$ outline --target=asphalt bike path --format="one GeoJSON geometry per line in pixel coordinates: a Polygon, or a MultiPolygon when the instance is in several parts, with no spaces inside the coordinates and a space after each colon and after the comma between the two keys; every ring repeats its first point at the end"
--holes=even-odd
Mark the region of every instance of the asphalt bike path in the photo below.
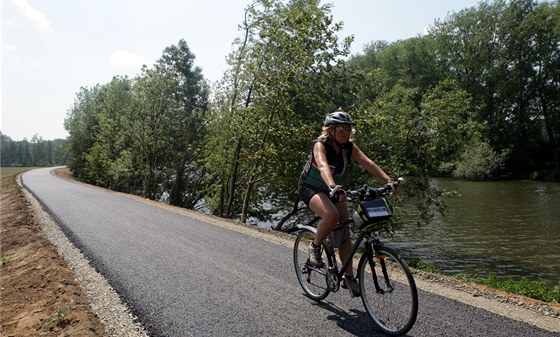
{"type": "MultiPolygon", "coordinates": [[[[180,214],[106,190],[58,178],[51,173],[52,169],[36,169],[22,175],[22,183],[53,217],[73,243],[81,250],[91,263],[109,282],[136,315],[151,336],[384,336],[375,327],[366,314],[359,298],[351,298],[347,289],[332,293],[323,301],[319,303],[305,297],[293,271],[292,252],[290,247],[180,214]]],[[[558,334],[447,298],[419,290],[419,312],[417,322],[407,336],[489,336],[520,337],[558,336],[558,334]]]]}

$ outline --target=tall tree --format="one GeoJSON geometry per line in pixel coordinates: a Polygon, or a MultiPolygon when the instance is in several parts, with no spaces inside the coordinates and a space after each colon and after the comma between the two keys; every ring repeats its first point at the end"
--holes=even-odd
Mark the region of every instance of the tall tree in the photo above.
{"type": "Polygon", "coordinates": [[[153,69],[144,68],[141,75],[135,81],[133,88],[133,98],[127,121],[127,129],[131,139],[131,154],[134,167],[142,183],[142,194],[150,199],[160,198],[167,194],[171,204],[192,208],[203,196],[207,177],[201,163],[206,137],[204,117],[208,101],[208,86],[202,75],[200,68],[193,65],[195,57],[184,40],[180,40],[178,44],[165,49],[163,55],[156,63],[153,69]]]}
{"type": "Polygon", "coordinates": [[[131,146],[133,165],[135,172],[141,183],[141,195],[148,198],[153,199],[161,197],[164,191],[159,187],[164,180],[165,170],[168,166],[168,160],[170,156],[169,133],[167,128],[172,120],[170,120],[174,110],[179,109],[178,102],[172,98],[176,88],[176,84],[173,78],[155,69],[144,68],[141,75],[136,80],[133,87],[133,98],[127,121],[127,128],[132,139],[131,146]]]}
{"type": "Polygon", "coordinates": [[[98,131],[95,136],[95,142],[89,150],[87,157],[86,169],[89,179],[99,185],[118,190],[129,192],[135,190],[131,183],[131,168],[129,151],[130,137],[127,132],[126,121],[127,112],[131,104],[131,92],[132,82],[126,77],[115,76],[108,84],[101,86],[98,92],[99,102],[97,114],[98,126],[98,131]]]}
{"type": "Polygon", "coordinates": [[[68,111],[67,116],[64,122],[64,126],[70,135],[67,140],[68,162],[68,166],[75,176],[79,178],[87,179],[86,166],[88,153],[95,142],[98,126],[98,92],[101,86],[96,86],[90,89],[83,86],[77,94],[72,108],[68,111]]]}
{"type": "Polygon", "coordinates": [[[177,108],[170,110],[169,123],[166,127],[170,153],[168,160],[168,172],[163,184],[169,189],[169,202],[174,205],[190,208],[194,207],[203,197],[210,180],[203,165],[203,157],[207,135],[205,117],[208,107],[209,88],[202,74],[202,69],[194,65],[195,57],[184,40],[180,40],[178,44],[166,48],[155,66],[156,70],[163,73],[168,77],[173,78],[175,83],[175,90],[172,94],[173,99],[177,104],[177,108]]]}
{"type": "MultiPolygon", "coordinates": [[[[336,33],[342,29],[341,23],[334,23],[329,5],[320,6],[318,0],[294,0],[284,4],[279,1],[259,1],[248,8],[243,26],[245,34],[236,53],[232,58],[232,69],[229,88],[234,88],[225,102],[229,103],[221,111],[227,113],[228,128],[234,129],[233,146],[228,142],[223,142],[231,147],[231,169],[228,176],[222,177],[222,184],[229,183],[228,187],[220,190],[228,193],[229,201],[238,200],[241,221],[245,222],[249,214],[250,206],[259,207],[263,200],[261,191],[270,191],[270,181],[295,186],[297,173],[289,176],[293,183],[278,177],[286,177],[286,171],[292,172],[294,161],[303,162],[302,149],[309,139],[310,131],[314,129],[309,122],[316,125],[326,111],[309,111],[302,103],[321,96],[309,90],[310,79],[326,78],[340,56],[347,55],[351,38],[339,43],[336,33]],[[232,196],[242,192],[243,198],[232,196]],[[242,186],[236,187],[237,182],[243,182],[242,186]]],[[[229,204],[222,208],[231,216],[236,213],[230,211],[236,208],[229,204]]],[[[284,190],[275,185],[277,191],[284,190]]]]}
{"type": "Polygon", "coordinates": [[[442,68],[450,72],[473,98],[473,104],[480,107],[479,120],[488,126],[486,135],[491,141],[491,145],[497,149],[511,149],[509,168],[518,172],[534,169],[538,161],[547,161],[558,157],[558,146],[556,139],[558,134],[557,123],[559,97],[558,71],[559,17],[560,5],[559,1],[539,3],[531,0],[516,0],[507,2],[499,1],[481,3],[479,7],[466,9],[453,15],[445,22],[437,24],[432,33],[437,41],[436,54],[442,68]],[[541,159],[542,151],[546,147],[551,150],[541,159]],[[542,138],[542,130],[546,131],[547,139],[542,138]],[[548,143],[544,148],[542,143],[548,143]]]}
{"type": "Polygon", "coordinates": [[[30,143],[26,138],[21,141],[13,141],[9,136],[5,135],[0,132],[0,166],[5,167],[34,166],[57,166],[66,164],[66,157],[64,153],[64,148],[65,140],[61,139],[49,140],[43,140],[41,136],[37,134],[33,136],[30,143]]]}

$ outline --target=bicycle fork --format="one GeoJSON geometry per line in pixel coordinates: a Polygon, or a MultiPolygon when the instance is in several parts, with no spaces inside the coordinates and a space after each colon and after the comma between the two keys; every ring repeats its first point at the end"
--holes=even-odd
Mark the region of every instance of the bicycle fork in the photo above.
{"type": "Polygon", "coordinates": [[[377,252],[373,244],[372,243],[368,243],[367,255],[368,259],[368,263],[370,264],[370,268],[372,272],[372,276],[375,287],[377,293],[382,294],[387,294],[393,292],[394,288],[388,274],[387,270],[387,266],[385,260],[385,256],[377,252]],[[379,280],[377,276],[376,265],[376,260],[378,260],[383,276],[385,284],[388,288],[384,288],[379,284],[379,280]]]}

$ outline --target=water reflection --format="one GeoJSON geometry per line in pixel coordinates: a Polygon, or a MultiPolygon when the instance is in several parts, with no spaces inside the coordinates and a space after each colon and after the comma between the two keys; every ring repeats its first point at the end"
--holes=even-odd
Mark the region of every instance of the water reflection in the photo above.
{"type": "Polygon", "coordinates": [[[528,181],[486,182],[475,182],[441,179],[435,182],[450,190],[456,190],[461,196],[446,198],[449,210],[445,217],[437,217],[429,226],[417,227],[412,225],[406,228],[394,238],[395,244],[407,254],[420,256],[423,260],[450,274],[461,273],[485,277],[490,271],[498,276],[518,279],[524,275],[531,279],[544,278],[557,284],[560,280],[560,183],[533,182],[528,181]]]}

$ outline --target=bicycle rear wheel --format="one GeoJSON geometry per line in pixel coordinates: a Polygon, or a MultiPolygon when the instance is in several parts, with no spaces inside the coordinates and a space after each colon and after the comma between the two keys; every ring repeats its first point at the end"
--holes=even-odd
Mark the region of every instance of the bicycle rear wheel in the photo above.
{"type": "Polygon", "coordinates": [[[326,269],[327,265],[327,259],[324,247],[322,250],[324,266],[320,268],[313,267],[308,264],[309,255],[308,251],[308,247],[315,237],[315,233],[307,229],[303,229],[299,233],[296,238],[294,246],[293,255],[294,264],[297,278],[306,295],[315,300],[319,301],[327,297],[330,292],[327,281],[327,273],[326,269]]]}
{"type": "Polygon", "coordinates": [[[407,333],[415,323],[418,309],[418,297],[415,282],[409,268],[397,252],[388,247],[378,247],[372,259],[368,258],[368,254],[364,254],[360,260],[358,268],[358,274],[364,307],[376,325],[386,334],[393,336],[400,336],[407,333]]]}

